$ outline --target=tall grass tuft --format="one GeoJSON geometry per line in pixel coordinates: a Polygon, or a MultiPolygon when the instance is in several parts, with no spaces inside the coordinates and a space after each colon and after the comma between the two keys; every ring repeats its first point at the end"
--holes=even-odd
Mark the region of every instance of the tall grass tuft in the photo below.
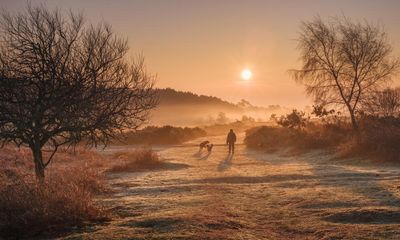
{"type": "MultiPolygon", "coordinates": [[[[44,182],[38,182],[33,172],[31,160],[26,149],[18,150],[10,147],[6,147],[0,151],[0,162],[3,166],[0,172],[0,236],[11,238],[31,237],[46,232],[50,232],[73,226],[79,226],[89,221],[100,221],[108,219],[108,212],[104,209],[95,201],[95,197],[98,193],[103,192],[107,189],[104,180],[104,176],[100,170],[83,163],[85,159],[67,164],[56,164],[50,167],[44,182]]],[[[70,154],[65,153],[57,154],[57,161],[64,161],[70,158],[70,154]]]]}
{"type": "Polygon", "coordinates": [[[139,149],[132,152],[117,153],[113,157],[114,161],[116,161],[114,165],[107,171],[111,172],[134,172],[160,168],[165,164],[160,158],[157,153],[150,149],[142,148],[144,149],[139,149]]]}

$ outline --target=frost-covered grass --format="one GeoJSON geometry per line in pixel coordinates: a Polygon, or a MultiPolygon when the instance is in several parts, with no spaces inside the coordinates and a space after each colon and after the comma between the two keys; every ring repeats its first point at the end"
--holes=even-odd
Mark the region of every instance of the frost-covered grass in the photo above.
{"type": "MultiPolygon", "coordinates": [[[[193,146],[169,148],[160,152],[161,156],[175,163],[186,164],[191,167],[126,174],[121,174],[119,178],[113,178],[111,185],[117,193],[106,200],[112,205],[119,216],[108,224],[74,236],[92,239],[100,238],[175,239],[398,239],[400,235],[400,191],[399,168],[394,166],[368,165],[363,160],[347,159],[343,160],[323,151],[313,151],[299,154],[278,150],[272,153],[247,149],[243,145],[238,145],[234,157],[228,157],[226,146],[217,145],[208,157],[204,158],[207,153],[197,154],[198,148],[193,146]]],[[[208,139],[214,143],[223,142],[225,136],[208,139]]],[[[240,144],[242,135],[238,134],[240,144]]]]}

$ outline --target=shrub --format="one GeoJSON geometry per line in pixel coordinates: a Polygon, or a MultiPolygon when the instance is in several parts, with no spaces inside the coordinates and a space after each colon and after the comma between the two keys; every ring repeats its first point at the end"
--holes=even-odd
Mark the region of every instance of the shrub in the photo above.
{"type": "Polygon", "coordinates": [[[308,117],[305,117],[305,113],[301,111],[295,109],[290,113],[280,117],[279,119],[276,119],[276,123],[281,126],[287,128],[291,128],[300,129],[305,127],[309,119],[308,117]]]}
{"type": "Polygon", "coordinates": [[[83,169],[71,169],[57,171],[56,175],[47,178],[43,183],[39,183],[33,175],[21,176],[16,172],[12,178],[2,176],[2,185],[0,189],[0,231],[1,235],[17,234],[34,235],[43,231],[47,231],[71,226],[80,225],[87,221],[105,220],[107,215],[94,201],[94,194],[103,189],[102,185],[99,181],[99,174],[88,168],[83,169]]]}
{"type": "Polygon", "coordinates": [[[345,125],[346,122],[344,117],[340,116],[343,114],[339,111],[337,111],[334,109],[327,110],[324,106],[320,105],[313,105],[313,110],[311,114],[315,116],[318,120],[320,120],[322,124],[329,125],[345,125]]]}
{"type": "Polygon", "coordinates": [[[193,128],[186,127],[182,128],[183,127],[164,126],[162,127],[150,126],[135,132],[127,132],[121,137],[126,139],[123,141],[128,144],[179,144],[200,137],[206,136],[206,132],[202,129],[197,127],[193,128]]]}
{"type": "Polygon", "coordinates": [[[288,147],[298,150],[304,151],[314,149],[334,149],[339,156],[361,156],[371,158],[382,161],[400,161],[400,155],[398,152],[398,146],[400,146],[400,118],[392,117],[383,117],[367,115],[362,115],[359,120],[360,125],[358,131],[354,131],[349,123],[340,122],[332,123],[319,122],[315,123],[308,123],[304,129],[294,129],[279,127],[273,127],[265,126],[251,129],[246,132],[245,143],[248,147],[269,150],[276,150],[277,148],[288,147]]]}
{"type": "Polygon", "coordinates": [[[342,128],[332,125],[325,125],[310,123],[303,130],[279,127],[263,126],[264,127],[254,128],[246,131],[246,136],[244,142],[248,147],[253,148],[265,149],[270,151],[285,147],[290,147],[299,150],[305,150],[323,148],[330,148],[334,147],[339,143],[341,139],[346,138],[347,134],[350,130],[346,128],[342,128]]]}
{"type": "Polygon", "coordinates": [[[140,149],[133,152],[125,153],[118,153],[113,156],[116,162],[114,164],[108,171],[111,172],[133,172],[146,170],[151,169],[156,169],[162,167],[164,163],[159,157],[157,153],[156,153],[150,149],[140,149]]]}
{"type": "Polygon", "coordinates": [[[354,155],[354,154],[371,157],[378,160],[395,161],[399,161],[400,159],[399,149],[400,143],[400,118],[392,117],[382,117],[367,115],[365,115],[360,118],[360,128],[358,133],[354,135],[351,142],[349,142],[347,147],[343,150],[343,154],[348,155],[354,155]]]}
{"type": "Polygon", "coordinates": [[[289,131],[286,128],[276,127],[263,126],[261,127],[252,128],[246,131],[246,136],[244,142],[248,147],[255,148],[260,148],[268,150],[274,150],[283,146],[287,145],[289,140],[292,138],[293,132],[289,131]]]}
{"type": "Polygon", "coordinates": [[[67,227],[81,225],[89,221],[107,220],[108,214],[95,200],[96,194],[106,191],[106,187],[103,175],[98,169],[95,169],[88,165],[83,165],[82,161],[77,164],[55,164],[58,161],[67,159],[69,154],[60,153],[55,160],[54,165],[50,166],[48,177],[41,183],[37,181],[32,169],[33,165],[27,150],[23,148],[19,151],[14,148],[7,147],[1,150],[0,158],[0,162],[3,166],[0,172],[0,236],[13,238],[28,237],[44,232],[62,229],[67,227]]]}

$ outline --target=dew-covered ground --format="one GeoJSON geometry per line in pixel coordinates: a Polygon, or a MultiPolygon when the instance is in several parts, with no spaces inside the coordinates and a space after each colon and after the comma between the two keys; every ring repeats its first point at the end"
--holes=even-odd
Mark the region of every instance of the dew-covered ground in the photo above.
{"type": "MultiPolygon", "coordinates": [[[[199,153],[197,146],[201,139],[183,145],[158,150],[162,158],[169,163],[165,169],[147,172],[118,174],[110,175],[110,183],[114,192],[102,200],[116,215],[112,221],[102,224],[89,227],[81,231],[69,234],[63,239],[400,239],[400,168],[375,165],[361,165],[360,161],[336,159],[328,153],[318,152],[296,155],[287,152],[265,153],[246,149],[241,142],[244,136],[240,135],[236,153],[232,156],[228,156],[223,136],[208,138],[212,143],[221,145],[215,146],[211,154],[204,152],[199,153]]],[[[126,147],[119,151],[128,151],[126,147]]]]}

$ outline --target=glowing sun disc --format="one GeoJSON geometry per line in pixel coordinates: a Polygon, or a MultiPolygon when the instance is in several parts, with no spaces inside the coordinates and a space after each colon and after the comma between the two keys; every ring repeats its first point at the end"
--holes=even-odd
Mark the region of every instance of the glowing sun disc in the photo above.
{"type": "Polygon", "coordinates": [[[250,80],[252,76],[252,72],[248,69],[244,69],[241,73],[241,78],[244,80],[250,80]]]}

